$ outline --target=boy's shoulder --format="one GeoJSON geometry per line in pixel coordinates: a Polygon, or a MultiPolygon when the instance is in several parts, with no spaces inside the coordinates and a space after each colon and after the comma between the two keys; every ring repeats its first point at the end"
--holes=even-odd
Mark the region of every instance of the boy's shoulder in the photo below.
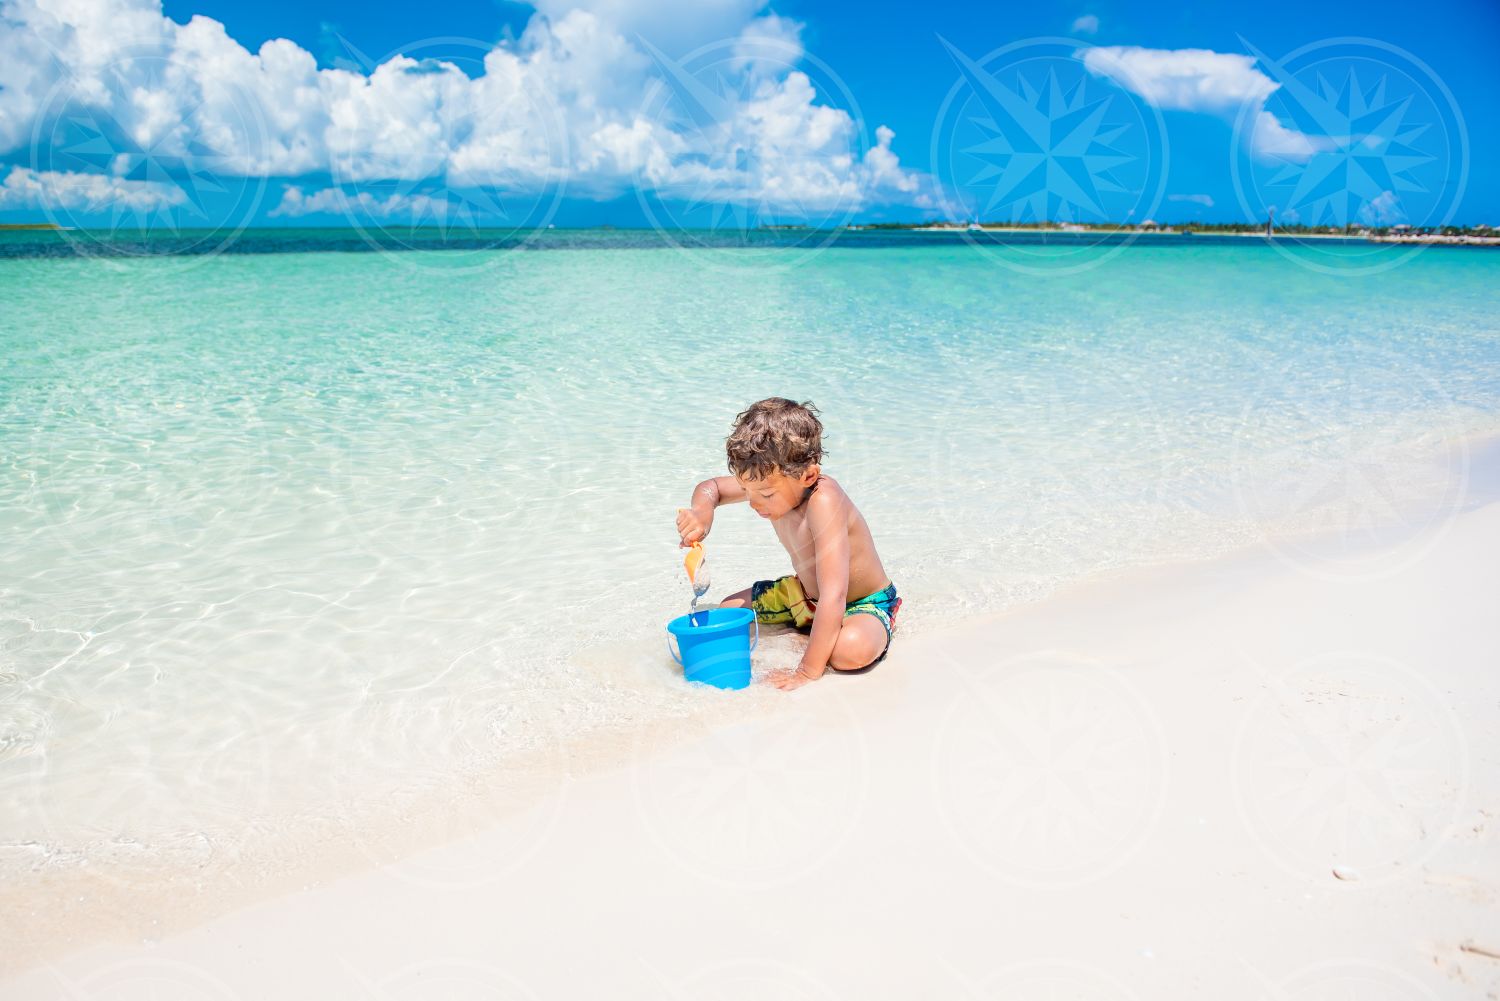
{"type": "Polygon", "coordinates": [[[816,482],[807,501],[808,512],[818,511],[831,514],[841,510],[853,509],[853,502],[838,482],[829,476],[822,475],[816,482]]]}

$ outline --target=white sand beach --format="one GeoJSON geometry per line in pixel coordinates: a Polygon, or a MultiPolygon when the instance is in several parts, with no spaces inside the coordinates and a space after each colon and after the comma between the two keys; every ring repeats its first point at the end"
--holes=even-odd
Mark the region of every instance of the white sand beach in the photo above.
{"type": "Polygon", "coordinates": [[[1500,0],[1422,4],[894,4],[566,0],[438,4],[160,0],[0,0],[0,1001],[716,1001],[965,1001],[1500,1001],[1500,147],[1500,0]]]}
{"type": "MultiPolygon", "coordinates": [[[[0,983],[0,999],[129,998],[745,997],[1500,998],[1500,654],[1493,614],[1500,588],[1500,504],[1489,503],[1359,549],[1340,537],[1116,576],[956,631],[909,638],[870,676],[825,679],[790,696],[793,706],[569,780],[532,809],[471,837],[248,907],[162,938],[92,946],[29,968],[0,983]]],[[[1493,448],[1473,467],[1471,497],[1496,487],[1493,448]]]]}

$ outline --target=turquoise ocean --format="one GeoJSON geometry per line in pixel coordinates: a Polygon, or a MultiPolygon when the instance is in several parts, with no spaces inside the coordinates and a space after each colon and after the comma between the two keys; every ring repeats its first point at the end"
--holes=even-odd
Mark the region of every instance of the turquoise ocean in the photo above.
{"type": "MultiPolygon", "coordinates": [[[[1469,248],[1321,247],[1308,259],[1251,238],[1161,237],[1102,247],[974,240],[949,234],[856,233],[825,241],[772,235],[746,246],[675,246],[653,232],[556,232],[510,247],[375,251],[352,231],[251,231],[228,254],[160,255],[58,233],[0,233],[0,888],[52,887],[70,874],[110,872],[126,887],[172,875],[288,871],[310,843],[347,844],[374,828],[449,809],[467,789],[505,784],[582,744],[775,711],[791,696],[763,688],[732,694],[685,684],[664,649],[664,624],[689,602],[672,518],[699,479],[725,472],[722,442],[737,411],[765,395],[814,401],[827,428],[825,466],[863,510],[905,604],[889,671],[918,672],[899,640],[1043,599],[1072,583],[1145,565],[1204,559],[1266,541],[1334,531],[1351,544],[1391,526],[1413,528],[1463,507],[1468,443],[1500,432],[1500,252],[1469,248]]],[[[723,508],[706,543],[717,596],[789,569],[769,530],[747,510],[723,508]]],[[[793,663],[794,638],[769,637],[756,671],[793,663]]],[[[1290,544],[1280,550],[1313,572],[1338,572],[1290,544]]]]}

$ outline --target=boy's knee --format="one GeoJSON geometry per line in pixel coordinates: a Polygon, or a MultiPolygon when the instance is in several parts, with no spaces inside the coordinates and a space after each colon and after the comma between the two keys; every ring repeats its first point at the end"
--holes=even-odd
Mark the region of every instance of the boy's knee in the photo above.
{"type": "MultiPolygon", "coordinates": [[[[885,639],[883,630],[878,638],[861,623],[851,628],[851,622],[847,620],[842,628],[829,663],[835,670],[855,670],[868,664],[880,654],[885,639]]],[[[865,616],[856,616],[851,619],[865,618],[865,616]]]]}

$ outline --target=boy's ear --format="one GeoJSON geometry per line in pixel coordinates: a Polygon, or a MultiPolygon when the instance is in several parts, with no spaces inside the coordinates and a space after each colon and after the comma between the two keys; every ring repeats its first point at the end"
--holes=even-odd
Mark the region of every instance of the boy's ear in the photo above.
{"type": "Polygon", "coordinates": [[[814,463],[806,468],[800,479],[800,485],[804,487],[810,486],[817,480],[820,475],[820,465],[814,463]]]}

